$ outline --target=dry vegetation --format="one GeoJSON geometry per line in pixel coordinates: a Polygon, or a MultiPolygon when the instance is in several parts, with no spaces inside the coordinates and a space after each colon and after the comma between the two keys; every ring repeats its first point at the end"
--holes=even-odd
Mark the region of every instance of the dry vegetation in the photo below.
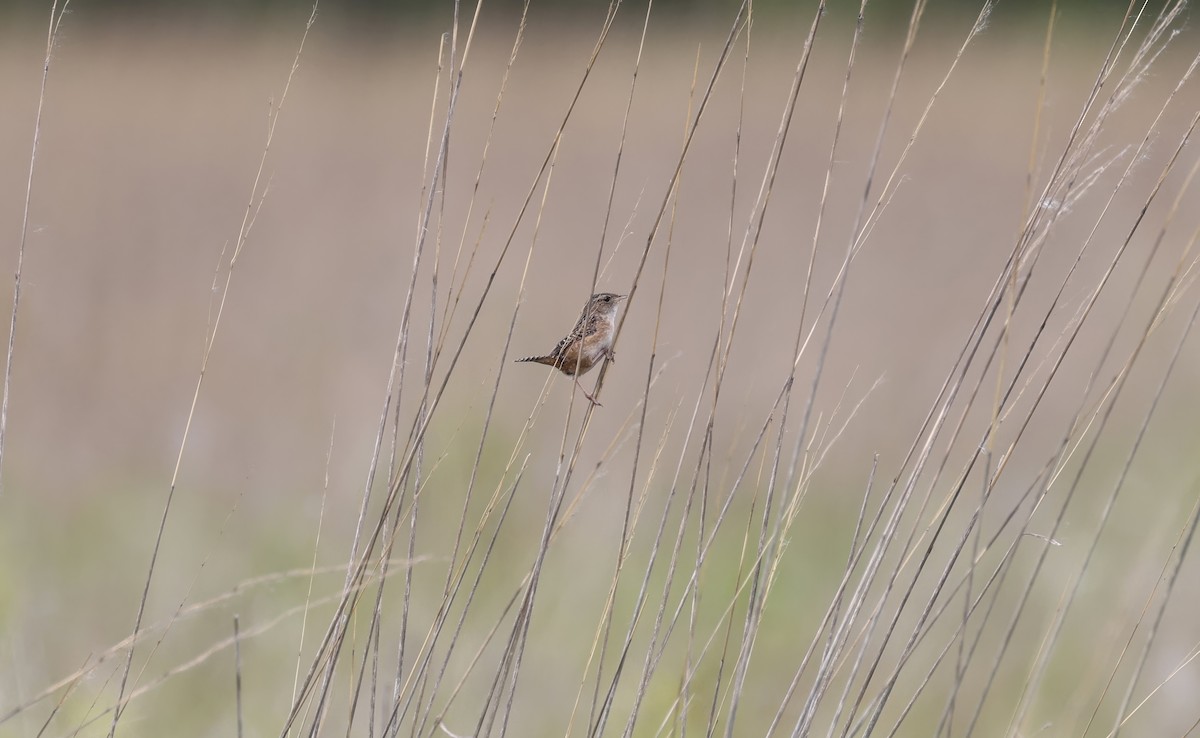
{"type": "Polygon", "coordinates": [[[6,271],[21,267],[0,481],[0,735],[493,735],[1188,736],[1200,720],[1196,556],[1189,547],[1200,503],[1195,280],[1197,83],[1179,9],[1167,2],[1101,23],[1066,14],[1033,26],[921,20],[910,30],[855,23],[849,8],[693,26],[624,6],[610,32],[600,9],[574,21],[463,14],[458,23],[354,38],[315,22],[298,53],[305,17],[278,18],[270,34],[168,26],[120,28],[67,14],[54,40],[43,98],[41,29],[7,27],[0,48],[6,114],[0,118],[0,208],[6,271]],[[593,288],[632,294],[613,364],[602,371],[601,407],[591,408],[568,380],[511,359],[550,348],[593,288]],[[32,132],[43,106],[24,232],[32,132]]]}

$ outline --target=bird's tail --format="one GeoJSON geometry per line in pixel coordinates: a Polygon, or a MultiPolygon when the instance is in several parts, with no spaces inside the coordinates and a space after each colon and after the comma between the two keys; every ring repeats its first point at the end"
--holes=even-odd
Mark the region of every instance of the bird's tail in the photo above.
{"type": "Polygon", "coordinates": [[[515,360],[516,363],[525,362],[530,362],[537,363],[549,366],[554,366],[555,364],[554,358],[548,355],[546,356],[533,356],[522,358],[515,360]]]}

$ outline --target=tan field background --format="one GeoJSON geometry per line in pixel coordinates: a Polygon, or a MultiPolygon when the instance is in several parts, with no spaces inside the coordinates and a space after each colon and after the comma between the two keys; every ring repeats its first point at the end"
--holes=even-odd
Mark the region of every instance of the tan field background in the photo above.
{"type": "MultiPolygon", "coordinates": [[[[307,18],[297,11],[259,31],[215,26],[95,24],[67,15],[51,59],[29,209],[0,494],[0,736],[107,735],[129,637],[213,322],[266,137],[307,18]]],[[[268,189],[236,266],[194,413],[143,621],[154,628],[135,651],[120,735],[236,735],[234,615],[244,633],[240,671],[245,735],[278,735],[333,611],[348,561],[412,271],[431,126],[436,150],[452,80],[438,69],[440,25],[357,36],[316,19],[279,119],[263,173],[268,189]],[[256,577],[300,572],[262,585],[256,577]]],[[[614,571],[631,483],[648,500],[631,545],[634,566],[618,588],[615,624],[626,626],[677,465],[685,492],[699,465],[721,503],[750,457],[731,523],[707,563],[697,639],[722,630],[773,462],[753,445],[765,422],[774,447],[798,327],[819,326],[798,366],[782,446],[796,443],[830,314],[816,315],[844,259],[903,43],[903,30],[867,22],[849,90],[806,311],[803,293],[854,26],[841,11],[820,27],[753,260],[737,260],[811,18],[787,16],[760,22],[735,45],[687,155],[670,221],[653,241],[566,496],[581,496],[546,562],[507,735],[586,735],[593,682],[583,688],[583,717],[570,718],[614,571]],[[722,319],[722,287],[748,279],[714,422],[712,458],[701,465],[697,451],[713,396],[707,366],[722,319]],[[647,409],[637,474],[633,466],[642,402],[647,409]]],[[[569,449],[587,404],[566,379],[511,359],[549,350],[579,315],[600,253],[599,289],[628,294],[683,143],[695,72],[701,91],[719,56],[728,27],[651,19],[622,148],[622,127],[640,42],[637,10],[612,32],[566,126],[549,182],[517,221],[582,76],[603,19],[599,12],[569,21],[532,14],[483,156],[518,19],[485,14],[469,52],[451,131],[448,161],[418,277],[401,416],[417,413],[433,297],[448,346],[432,369],[437,386],[461,337],[468,339],[428,431],[408,637],[420,643],[438,607],[483,424],[499,381],[467,528],[472,531],[487,497],[526,467],[462,635],[434,710],[457,735],[473,734],[507,630],[452,699],[450,694],[534,561],[567,423],[569,449]],[[469,334],[466,329],[511,232],[515,234],[469,334]],[[601,240],[618,151],[622,151],[608,231],[601,240]]],[[[1055,33],[1041,111],[1044,23],[996,25],[970,45],[899,168],[894,193],[851,266],[806,432],[819,450],[845,427],[815,470],[787,538],[732,735],[765,735],[842,572],[875,456],[874,500],[895,477],[1027,219],[1031,180],[1043,185],[1092,86],[1116,28],[1066,15],[1055,33]]],[[[1103,535],[1098,520],[1196,302],[1187,290],[1142,352],[1084,475],[973,733],[967,727],[993,656],[973,661],[961,708],[943,735],[1108,735],[1131,672],[1121,649],[1140,645],[1192,511],[1200,471],[1196,344],[1185,344],[1103,535]],[[1031,665],[1093,542],[1098,549],[1028,714],[1010,724],[1031,665]]],[[[1133,351],[1200,219],[1185,178],[1198,152],[1186,145],[1006,467],[983,525],[990,537],[1065,437],[1091,439],[1070,424],[1133,351]]],[[[1003,376],[1009,379],[1107,199],[1195,50],[1194,32],[1175,40],[1105,126],[1094,167],[1115,160],[1052,231],[1014,332],[1003,376]]],[[[1153,130],[1154,142],[1123,185],[1032,354],[1026,412],[1045,381],[1057,341],[1122,244],[1198,107],[1194,80],[1153,130]]],[[[46,31],[32,23],[0,31],[0,272],[15,272],[46,31]]],[[[1199,717],[1195,554],[1185,561],[1134,699],[1167,682],[1128,724],[1128,735],[1186,735],[1199,717]]],[[[874,204],[971,23],[929,21],[904,69],[868,204],[874,204]]],[[[712,691],[731,678],[712,663],[698,676],[698,703],[682,718],[673,703],[683,676],[682,624],[665,665],[650,683],[633,735],[704,734],[712,691]]],[[[347,728],[348,702],[367,640],[373,594],[354,616],[325,733],[369,735],[367,706],[347,728]]],[[[1079,452],[1033,517],[999,607],[1017,602],[1084,452],[1079,452]]],[[[928,508],[904,519],[918,533],[927,527],[991,416],[994,366],[928,508]]],[[[954,672],[938,673],[896,734],[934,736],[954,672]]],[[[398,572],[384,614],[380,695],[390,695],[400,623],[398,572]]],[[[621,733],[632,705],[633,676],[619,691],[607,733],[621,733]]],[[[911,675],[920,681],[962,614],[950,616],[911,675]]],[[[1003,640],[1008,614],[972,626],[994,650],[1003,640]]],[[[652,615],[646,613],[630,658],[640,675],[652,615]]],[[[912,690],[901,687],[878,731],[898,720],[912,690]]],[[[956,512],[945,546],[957,541],[969,511],[956,512]]],[[[778,729],[790,735],[805,687],[778,729]]],[[[742,632],[745,602],[734,598],[733,634],[742,632]]],[[[832,702],[813,734],[833,724],[832,702]]],[[[430,722],[419,735],[447,734],[430,722]]]]}

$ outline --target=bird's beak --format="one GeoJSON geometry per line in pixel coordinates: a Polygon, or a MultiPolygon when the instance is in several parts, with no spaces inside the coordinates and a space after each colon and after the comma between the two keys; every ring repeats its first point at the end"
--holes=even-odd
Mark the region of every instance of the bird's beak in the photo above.
{"type": "Polygon", "coordinates": [[[627,299],[628,299],[628,295],[620,295],[618,296],[617,297],[618,301],[623,301],[627,299]]]}

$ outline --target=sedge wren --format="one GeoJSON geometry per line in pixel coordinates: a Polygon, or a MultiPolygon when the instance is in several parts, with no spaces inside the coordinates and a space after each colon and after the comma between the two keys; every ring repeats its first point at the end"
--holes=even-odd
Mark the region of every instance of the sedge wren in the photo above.
{"type": "Polygon", "coordinates": [[[571,377],[590,402],[596,405],[601,404],[579,384],[578,378],[604,359],[611,361],[615,358],[612,347],[615,330],[615,322],[619,304],[626,296],[609,293],[597,293],[590,298],[575,326],[569,334],[561,340],[549,354],[542,356],[532,356],[516,360],[520,362],[534,362],[552,367],[571,377]]]}

